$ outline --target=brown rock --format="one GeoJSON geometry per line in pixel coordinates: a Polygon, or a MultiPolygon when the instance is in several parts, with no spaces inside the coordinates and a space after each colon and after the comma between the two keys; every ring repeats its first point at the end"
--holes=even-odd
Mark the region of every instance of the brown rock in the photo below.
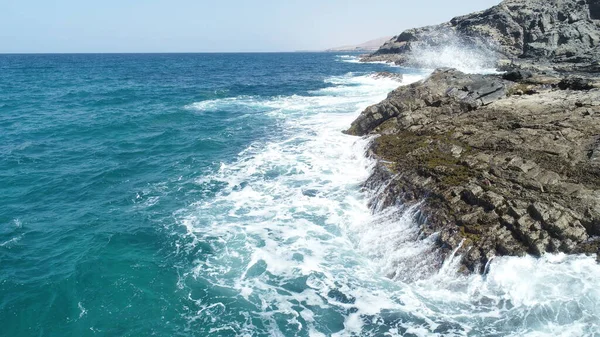
{"type": "MultiPolygon", "coordinates": [[[[368,108],[360,115],[347,132],[356,135],[380,134],[371,147],[372,155],[382,160],[365,186],[373,188],[385,185],[384,199],[376,202],[383,207],[399,203],[408,206],[420,203],[421,239],[437,233],[437,244],[444,257],[458,247],[465,267],[473,271],[485,265],[493,255],[542,254],[546,252],[574,253],[593,250],[597,245],[586,244],[600,233],[600,150],[600,119],[582,113],[587,107],[576,106],[575,102],[600,101],[600,89],[578,90],[565,90],[547,85],[549,78],[537,83],[537,73],[525,80],[538,94],[521,96],[511,95],[510,88],[516,84],[495,75],[467,75],[451,69],[442,69],[435,72],[426,80],[396,89],[382,102],[368,108]],[[393,175],[396,180],[387,184],[393,175]]],[[[553,78],[556,84],[561,78],[553,78]]]]}

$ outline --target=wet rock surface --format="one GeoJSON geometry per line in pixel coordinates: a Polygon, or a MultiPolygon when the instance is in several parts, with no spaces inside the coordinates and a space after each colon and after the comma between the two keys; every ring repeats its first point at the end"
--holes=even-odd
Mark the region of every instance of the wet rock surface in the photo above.
{"type": "Polygon", "coordinates": [[[428,79],[393,90],[383,102],[367,108],[351,126],[347,133],[360,136],[377,135],[371,146],[371,154],[380,160],[367,186],[387,186],[379,203],[410,205],[420,203],[420,230],[423,238],[435,235],[437,245],[444,256],[458,248],[466,269],[480,272],[491,258],[502,255],[542,254],[546,252],[597,253],[600,243],[597,238],[600,234],[600,91],[594,79],[562,78],[528,71],[498,75],[468,75],[452,69],[438,69],[428,79]]]}
{"type": "Polygon", "coordinates": [[[390,79],[398,81],[402,81],[403,79],[403,74],[399,73],[388,72],[386,71],[381,71],[383,72],[378,72],[373,75],[373,78],[378,79],[390,79]]]}
{"type": "Polygon", "coordinates": [[[547,62],[558,70],[596,72],[600,71],[600,0],[507,0],[487,10],[455,18],[443,24],[407,30],[387,42],[374,54],[364,57],[363,61],[386,61],[404,65],[420,67],[425,60],[420,56],[425,52],[454,45],[459,48],[471,50],[490,58],[538,62],[547,62]]]}

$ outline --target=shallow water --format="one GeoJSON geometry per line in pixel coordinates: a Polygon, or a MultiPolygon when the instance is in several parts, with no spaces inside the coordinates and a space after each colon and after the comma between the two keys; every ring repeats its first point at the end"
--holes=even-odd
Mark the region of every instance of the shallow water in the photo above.
{"type": "Polygon", "coordinates": [[[199,336],[402,336],[600,336],[600,291],[597,286],[600,268],[591,257],[551,255],[540,258],[494,258],[486,276],[457,276],[455,259],[437,270],[440,262],[430,241],[418,241],[413,209],[372,210],[367,205],[377,192],[360,189],[374,164],[363,155],[369,141],[341,134],[365,107],[379,101],[401,83],[369,76],[376,71],[406,72],[404,84],[420,79],[427,73],[380,64],[358,64],[354,55],[288,53],[284,54],[52,55],[0,55],[0,153],[2,201],[0,211],[0,336],[118,335],[199,336]]]}

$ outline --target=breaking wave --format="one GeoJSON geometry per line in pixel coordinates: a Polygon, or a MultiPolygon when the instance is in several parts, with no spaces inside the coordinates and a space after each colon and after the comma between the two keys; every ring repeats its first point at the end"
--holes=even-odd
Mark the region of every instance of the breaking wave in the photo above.
{"type": "MultiPolygon", "coordinates": [[[[457,273],[457,257],[448,259],[441,268],[433,240],[418,240],[417,208],[390,207],[384,210],[369,208],[369,201],[377,197],[377,191],[366,191],[360,187],[373,171],[374,162],[364,155],[371,139],[358,139],[341,133],[365,107],[381,100],[400,83],[367,75],[350,74],[327,79],[328,87],[304,96],[295,95],[270,98],[246,96],[193,103],[186,108],[203,113],[233,108],[248,114],[260,112],[279,119],[284,126],[281,134],[252,144],[238,155],[236,160],[224,163],[212,174],[196,178],[196,185],[217,190],[212,197],[195,203],[177,212],[175,216],[186,231],[181,240],[181,252],[190,256],[194,266],[180,275],[179,285],[189,293],[188,323],[190,331],[225,335],[318,336],[579,336],[600,334],[600,290],[597,286],[600,269],[593,258],[582,256],[548,255],[538,259],[530,257],[503,257],[492,260],[487,275],[464,276],[457,273]],[[223,296],[205,296],[209,292],[223,296]]],[[[405,84],[419,78],[407,76],[405,84]]],[[[453,56],[451,49],[443,58],[453,56]]],[[[432,61],[441,54],[431,54],[432,61]]]]}
{"type": "Polygon", "coordinates": [[[485,50],[471,47],[455,43],[451,43],[437,47],[423,47],[413,50],[410,55],[411,63],[416,64],[420,67],[431,70],[442,67],[453,68],[465,73],[496,73],[496,58],[492,53],[485,50]]]}

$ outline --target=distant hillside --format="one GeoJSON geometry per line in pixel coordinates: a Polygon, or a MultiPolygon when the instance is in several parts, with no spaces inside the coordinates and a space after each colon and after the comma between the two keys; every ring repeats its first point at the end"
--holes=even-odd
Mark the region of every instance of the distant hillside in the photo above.
{"type": "Polygon", "coordinates": [[[383,37],[365,42],[360,44],[355,45],[351,45],[343,46],[329,49],[325,50],[329,52],[352,51],[375,51],[379,49],[384,43],[392,38],[391,36],[386,36],[388,37],[383,37]]]}

